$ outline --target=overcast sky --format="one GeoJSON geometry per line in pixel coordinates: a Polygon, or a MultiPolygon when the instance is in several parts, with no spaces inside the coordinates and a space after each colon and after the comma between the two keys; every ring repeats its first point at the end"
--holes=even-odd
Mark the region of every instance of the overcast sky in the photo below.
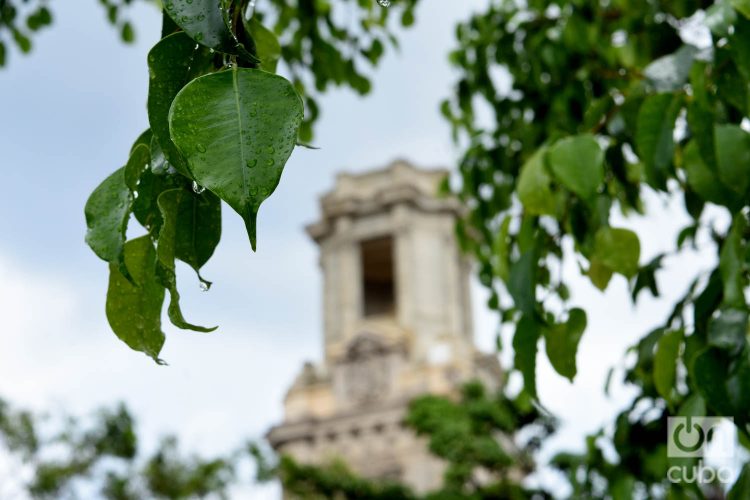
{"type": "MultiPolygon", "coordinates": [[[[222,242],[203,274],[215,283],[209,293],[202,293],[194,276],[182,266],[179,276],[185,314],[190,321],[221,326],[214,334],[187,333],[165,325],[167,340],[162,355],[169,367],[156,366],[147,356],[131,351],[110,332],[103,313],[108,269],[84,244],[83,206],[90,191],[109,173],[123,164],[134,138],[148,125],[145,107],[148,80],[146,54],[158,37],[160,18],[154,7],[139,5],[133,11],[139,41],[133,46],[122,45],[96,0],[84,0],[55,8],[55,25],[36,38],[32,55],[22,58],[13,50],[8,66],[0,72],[0,171],[4,187],[0,201],[0,396],[35,409],[84,414],[97,407],[124,400],[135,413],[147,447],[165,433],[178,433],[184,448],[206,454],[226,452],[247,437],[258,437],[282,417],[282,396],[305,359],[318,359],[321,351],[321,288],[316,248],[303,232],[303,226],[319,217],[317,198],[332,186],[336,171],[358,171],[381,166],[400,156],[419,165],[453,167],[458,155],[438,111],[439,101],[449,93],[455,76],[445,60],[453,41],[453,24],[483,1],[421,2],[416,27],[401,37],[401,53],[390,53],[374,77],[374,92],[363,100],[347,91],[333,91],[323,99],[315,151],[298,148],[291,157],[277,191],[260,209],[257,253],[251,253],[241,219],[225,206],[222,242]]],[[[573,385],[553,373],[544,356],[540,356],[539,383],[542,402],[562,418],[563,428],[544,452],[582,447],[584,434],[608,423],[614,409],[627,402],[627,391],[616,386],[613,399],[604,398],[602,388],[608,367],[621,361],[626,346],[667,316],[670,302],[683,291],[693,271],[710,266],[710,261],[692,255],[680,261],[666,260],[667,271],[659,275],[666,300],[642,300],[637,310],[630,306],[626,284],[621,277],[614,278],[605,296],[580,277],[573,261],[565,271],[575,283],[572,300],[589,311],[589,324],[578,355],[579,375],[573,385]]],[[[679,204],[650,197],[656,218],[622,222],[641,234],[644,260],[673,246],[675,232],[687,221],[679,204]]],[[[473,288],[477,344],[489,350],[494,344],[496,318],[483,310],[484,294],[476,284],[473,288]]],[[[244,489],[240,498],[278,498],[277,488],[244,489]]]]}

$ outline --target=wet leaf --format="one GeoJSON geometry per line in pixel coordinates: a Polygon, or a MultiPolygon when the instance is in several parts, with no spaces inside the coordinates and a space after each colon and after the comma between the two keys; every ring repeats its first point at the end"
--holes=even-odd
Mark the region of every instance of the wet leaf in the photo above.
{"type": "Polygon", "coordinates": [[[164,296],[164,289],[157,281],[155,273],[156,254],[149,236],[143,236],[129,241],[124,246],[124,257],[125,265],[133,279],[133,284],[123,275],[115,264],[110,264],[110,275],[106,306],[106,314],[110,325],[115,334],[132,349],[145,353],[160,363],[158,356],[166,338],[161,330],[161,313],[164,296]]]}
{"type": "Polygon", "coordinates": [[[171,237],[173,241],[173,248],[169,251],[171,255],[191,266],[203,283],[210,286],[200,275],[199,270],[209,260],[220,240],[221,234],[221,202],[213,193],[207,191],[197,194],[191,190],[180,189],[166,191],[159,196],[159,205],[163,214],[169,214],[177,229],[171,237]]]}
{"type": "Polygon", "coordinates": [[[284,167],[296,143],[298,129],[303,117],[302,101],[288,81],[281,77],[259,70],[233,68],[201,77],[188,84],[176,97],[170,111],[170,130],[172,139],[188,161],[190,170],[197,182],[217,195],[243,217],[253,249],[256,243],[256,219],[259,206],[276,189],[284,167]]]}
{"type": "Polygon", "coordinates": [[[229,28],[225,15],[221,7],[221,0],[164,0],[164,9],[174,22],[194,41],[208,48],[230,54],[239,54],[239,43],[229,28]]]}
{"type": "Polygon", "coordinates": [[[150,76],[148,99],[148,115],[151,129],[166,159],[182,174],[192,179],[187,163],[173,143],[170,136],[168,116],[170,107],[177,93],[189,82],[196,77],[207,72],[210,66],[211,56],[207,48],[197,46],[191,38],[183,32],[178,32],[161,39],[149,52],[148,61],[150,76]]]}
{"type": "Polygon", "coordinates": [[[126,184],[131,191],[136,191],[138,181],[143,171],[149,164],[151,155],[150,152],[150,148],[144,144],[137,144],[132,151],[125,167],[124,175],[126,184]]]}
{"type": "Polygon", "coordinates": [[[126,183],[125,174],[125,167],[121,167],[108,177],[93,191],[88,200],[84,209],[88,230],[86,236],[86,242],[98,257],[110,263],[121,262],[126,230],[133,198],[132,194],[126,183]]]}
{"type": "Polygon", "coordinates": [[[180,328],[203,332],[213,331],[217,327],[204,327],[191,324],[185,320],[179,305],[180,296],[177,288],[175,266],[175,259],[179,258],[193,266],[196,272],[210,257],[220,237],[221,223],[220,200],[207,190],[200,195],[184,189],[174,189],[163,192],[157,200],[163,221],[159,235],[157,250],[159,280],[170,292],[170,301],[168,315],[172,323],[180,328]]]}

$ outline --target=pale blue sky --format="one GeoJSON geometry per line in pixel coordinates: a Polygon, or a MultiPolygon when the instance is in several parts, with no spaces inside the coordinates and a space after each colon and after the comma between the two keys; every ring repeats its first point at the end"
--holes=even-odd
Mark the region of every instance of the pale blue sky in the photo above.
{"type": "MultiPolygon", "coordinates": [[[[131,142],[147,125],[145,106],[148,79],[145,55],[158,36],[160,19],[157,10],[143,4],[132,10],[139,38],[135,46],[122,45],[96,0],[87,0],[56,7],[54,27],[35,38],[34,52],[25,58],[11,53],[9,64],[0,74],[0,169],[4,186],[0,206],[0,309],[3,321],[0,350],[0,396],[41,409],[81,413],[123,399],[135,411],[148,446],[162,433],[177,432],[186,448],[207,453],[228,451],[242,438],[259,435],[280,418],[282,396],[305,358],[317,358],[321,348],[320,285],[316,249],[303,232],[303,226],[318,217],[317,197],[332,186],[335,172],[379,167],[400,156],[421,165],[452,167],[458,155],[438,111],[439,101],[449,93],[455,76],[445,60],[453,41],[453,24],[485,1],[421,2],[415,28],[401,36],[401,54],[390,53],[374,77],[374,93],[363,100],[347,91],[333,91],[322,100],[322,115],[314,142],[321,150],[295,150],[275,194],[260,209],[257,254],[251,254],[241,219],[225,207],[222,243],[203,274],[215,284],[209,293],[202,293],[194,276],[183,267],[179,276],[187,319],[204,324],[220,324],[219,331],[209,335],[183,332],[166,325],[167,340],[163,355],[170,367],[159,367],[143,355],[131,351],[109,331],[104,314],[107,267],[84,246],[83,205],[90,191],[108,174],[125,162],[131,142]]],[[[624,280],[616,277],[606,297],[577,276],[573,261],[566,272],[575,280],[574,299],[590,311],[590,327],[583,339],[579,356],[579,377],[573,385],[553,374],[546,361],[540,359],[540,392],[544,403],[562,416],[565,425],[547,453],[561,446],[580,446],[582,433],[595,430],[623,400],[625,392],[616,390],[615,401],[607,401],[601,393],[607,367],[621,359],[625,347],[668,313],[666,301],[651,301],[637,313],[628,304],[624,280]]],[[[651,203],[661,214],[648,224],[629,222],[643,235],[644,259],[672,245],[675,229],[684,218],[678,203],[669,208],[654,198],[651,203]]],[[[483,292],[474,285],[476,337],[481,346],[492,347],[496,319],[482,310],[483,292]]],[[[687,277],[680,266],[694,267],[701,261],[691,258],[681,263],[670,263],[662,290],[672,298],[682,291],[687,277]]],[[[238,493],[238,498],[276,498],[278,493],[274,487],[238,493]]]]}

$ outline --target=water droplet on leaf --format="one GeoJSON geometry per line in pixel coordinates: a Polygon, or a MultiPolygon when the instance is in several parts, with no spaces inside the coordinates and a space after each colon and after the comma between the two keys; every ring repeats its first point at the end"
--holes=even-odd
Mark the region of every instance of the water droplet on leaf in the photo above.
{"type": "Polygon", "coordinates": [[[248,168],[254,168],[257,164],[257,159],[253,159],[255,158],[247,160],[246,164],[248,168]]]}
{"type": "Polygon", "coordinates": [[[201,194],[205,191],[205,187],[204,187],[200,185],[195,181],[193,181],[192,188],[195,194],[201,194]]]}
{"type": "Polygon", "coordinates": [[[206,151],[206,147],[202,144],[197,144],[196,146],[196,150],[201,153],[205,153],[206,151]]]}
{"type": "Polygon", "coordinates": [[[383,7],[389,7],[391,4],[391,0],[377,0],[378,4],[383,7]]]}

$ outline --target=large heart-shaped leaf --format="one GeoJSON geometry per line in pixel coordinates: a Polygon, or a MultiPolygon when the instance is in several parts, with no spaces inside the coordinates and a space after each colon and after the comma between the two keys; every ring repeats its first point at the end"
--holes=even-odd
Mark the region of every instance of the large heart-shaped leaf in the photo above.
{"type": "Polygon", "coordinates": [[[151,129],[160,146],[165,158],[181,173],[187,177],[191,177],[187,168],[187,163],[172,142],[169,132],[168,114],[172,102],[179,91],[190,81],[196,77],[207,72],[211,59],[211,55],[208,49],[198,46],[185,32],[179,32],[168,36],[159,41],[149,52],[148,61],[150,76],[148,99],[148,116],[151,129]]]}
{"type": "Polygon", "coordinates": [[[106,314],[110,325],[115,334],[132,349],[143,352],[160,363],[158,356],[164,343],[165,337],[161,329],[161,313],[164,296],[164,288],[157,281],[155,273],[156,254],[150,237],[147,235],[127,242],[124,246],[124,262],[135,283],[131,283],[120,271],[116,264],[110,264],[110,276],[106,304],[106,314]]]}
{"type": "Polygon", "coordinates": [[[260,70],[234,68],[230,70],[214,73],[195,79],[180,91],[173,101],[169,117],[171,138],[188,161],[193,178],[202,186],[209,189],[227,203],[243,217],[253,249],[256,243],[256,219],[259,206],[276,189],[285,164],[295,145],[298,129],[303,117],[302,101],[290,82],[283,78],[260,70]]]}

